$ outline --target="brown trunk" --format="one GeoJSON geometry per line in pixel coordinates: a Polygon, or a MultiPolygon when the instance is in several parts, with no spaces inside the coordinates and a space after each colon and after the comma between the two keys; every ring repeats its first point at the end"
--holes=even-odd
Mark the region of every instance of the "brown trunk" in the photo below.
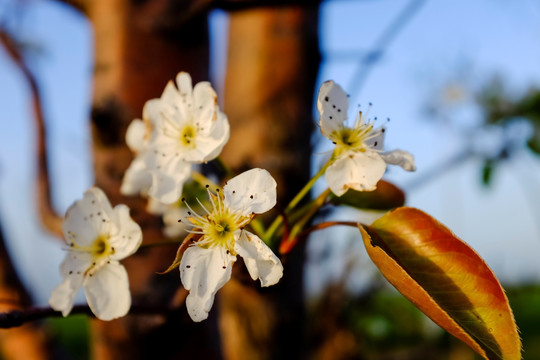
{"type": "MultiPolygon", "coordinates": [[[[320,59],[317,34],[318,22],[318,5],[307,7],[264,8],[231,13],[225,92],[225,110],[231,124],[231,137],[222,154],[223,160],[237,172],[254,167],[260,167],[269,170],[278,182],[278,201],[283,207],[309,179],[310,139],[312,128],[312,97],[320,59]]],[[[259,285],[251,281],[230,281],[219,294],[220,304],[220,327],[225,357],[229,359],[244,359],[301,358],[304,332],[303,274],[304,250],[301,245],[284,261],[285,275],[279,284],[261,292],[259,285]]],[[[235,264],[236,272],[245,271],[242,264],[235,264]]]]}
{"type": "MultiPolygon", "coordinates": [[[[144,243],[152,243],[163,239],[160,229],[160,220],[147,214],[145,210],[145,201],[139,198],[124,198],[119,192],[122,177],[132,158],[123,138],[130,120],[141,116],[144,103],[149,99],[159,97],[167,82],[180,71],[188,71],[195,82],[208,79],[208,40],[206,15],[195,17],[184,23],[179,23],[178,19],[183,17],[183,12],[191,3],[187,1],[161,0],[150,1],[96,0],[88,3],[87,13],[94,26],[95,34],[95,61],[94,94],[92,117],[95,183],[107,193],[113,204],[124,203],[130,206],[132,217],[142,226],[144,243]]],[[[212,319],[199,326],[189,320],[185,308],[167,316],[138,316],[132,315],[111,322],[93,321],[93,356],[98,359],[179,358],[193,358],[201,356],[210,359],[219,357],[219,338],[213,334],[215,323],[212,319]]],[[[177,250],[173,247],[154,247],[139,252],[124,262],[129,273],[133,302],[148,305],[166,305],[170,303],[180,285],[179,273],[173,273],[168,276],[156,275],[156,271],[163,271],[172,261],[177,250]]]]}
{"type": "MultiPolygon", "coordinates": [[[[49,355],[48,340],[44,330],[36,323],[30,323],[16,328],[4,330],[0,330],[0,354],[2,359],[10,360],[41,359],[50,359],[49,355]]],[[[31,306],[31,299],[22,284],[9,257],[3,236],[2,230],[0,227],[0,312],[5,312],[13,310],[20,310],[31,306]]]]}

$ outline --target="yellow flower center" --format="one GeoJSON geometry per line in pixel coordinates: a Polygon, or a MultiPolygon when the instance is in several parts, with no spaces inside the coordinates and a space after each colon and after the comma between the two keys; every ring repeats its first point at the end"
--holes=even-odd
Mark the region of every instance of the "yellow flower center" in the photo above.
{"type": "Polygon", "coordinates": [[[202,234],[201,238],[196,245],[206,248],[218,246],[224,247],[233,255],[235,255],[234,247],[235,245],[235,232],[241,229],[250,222],[253,216],[243,216],[230,211],[223,203],[223,199],[221,194],[216,195],[208,191],[212,205],[212,210],[210,211],[203,207],[207,214],[203,216],[197,214],[186,204],[190,210],[188,213],[191,216],[187,218],[194,228],[192,232],[202,234]]]}
{"type": "Polygon", "coordinates": [[[337,130],[330,134],[330,138],[336,145],[334,153],[336,157],[347,151],[362,152],[366,151],[366,147],[365,142],[368,138],[374,126],[370,124],[366,124],[355,128],[343,127],[337,130]]]}
{"type": "Polygon", "coordinates": [[[88,250],[92,255],[94,259],[99,259],[113,255],[115,251],[113,247],[111,247],[109,241],[109,237],[104,235],[99,235],[94,241],[94,243],[90,246],[88,250]]]}
{"type": "Polygon", "coordinates": [[[186,147],[193,148],[195,147],[195,143],[194,139],[196,135],[196,130],[192,125],[189,125],[185,126],[180,135],[180,143],[186,147]]]}

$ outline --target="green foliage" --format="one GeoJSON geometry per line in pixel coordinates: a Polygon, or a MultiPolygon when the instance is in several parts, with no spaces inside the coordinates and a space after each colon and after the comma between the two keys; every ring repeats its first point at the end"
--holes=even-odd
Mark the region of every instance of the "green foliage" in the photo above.
{"type": "Polygon", "coordinates": [[[47,320],[47,325],[52,335],[55,342],[59,348],[58,352],[63,355],[62,358],[66,358],[72,360],[89,360],[89,334],[90,336],[88,316],[84,315],[73,315],[65,318],[51,318],[47,320]]]}

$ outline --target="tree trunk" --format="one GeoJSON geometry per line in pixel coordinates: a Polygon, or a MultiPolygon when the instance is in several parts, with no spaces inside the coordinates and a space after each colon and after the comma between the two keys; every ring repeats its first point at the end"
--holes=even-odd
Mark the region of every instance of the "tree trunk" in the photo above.
{"type": "MultiPolygon", "coordinates": [[[[165,86],[180,71],[188,71],[195,82],[208,79],[208,38],[206,13],[184,21],[177,21],[185,16],[184,12],[190,5],[189,1],[162,0],[149,1],[139,0],[95,0],[88,3],[87,13],[94,26],[95,34],[95,65],[92,119],[95,183],[106,192],[113,204],[124,203],[130,207],[132,217],[143,228],[143,243],[147,244],[163,240],[160,219],[149,215],[145,210],[146,202],[140,198],[127,198],[122,196],[119,191],[123,175],[132,160],[132,154],[126,146],[124,137],[127,126],[134,118],[141,117],[144,103],[149,99],[159,97],[165,86]]],[[[216,322],[212,318],[202,324],[193,324],[183,307],[176,313],[165,316],[142,316],[132,315],[110,322],[92,320],[93,357],[100,359],[127,359],[150,358],[171,359],[202,358],[211,359],[220,357],[219,338],[216,333],[216,322]]],[[[123,261],[129,274],[133,303],[149,305],[167,305],[173,301],[175,293],[181,286],[179,276],[176,272],[166,275],[156,275],[157,271],[162,271],[173,261],[176,247],[150,247],[123,261]]]]}
{"type": "MultiPolygon", "coordinates": [[[[312,128],[312,99],[320,58],[318,46],[318,4],[306,7],[292,6],[277,8],[263,8],[231,13],[225,92],[225,110],[231,124],[231,137],[222,154],[223,160],[237,172],[256,167],[266,168],[275,177],[278,184],[278,201],[283,207],[309,179],[311,150],[310,143],[312,128]]],[[[238,278],[247,280],[231,281],[218,293],[220,301],[220,327],[225,357],[229,359],[267,359],[284,358],[299,359],[302,355],[304,314],[303,281],[304,247],[299,245],[284,261],[284,278],[277,285],[261,291],[260,286],[249,278],[243,264],[235,264],[235,273],[244,272],[238,278]]]]}

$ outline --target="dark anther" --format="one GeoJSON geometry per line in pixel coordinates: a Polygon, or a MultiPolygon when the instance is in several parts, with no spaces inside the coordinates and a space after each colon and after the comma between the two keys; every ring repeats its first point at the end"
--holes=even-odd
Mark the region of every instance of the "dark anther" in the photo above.
{"type": "Polygon", "coordinates": [[[219,187],[218,189],[217,187],[216,192],[218,192],[219,194],[220,190],[219,187]]]}
{"type": "Polygon", "coordinates": [[[226,266],[221,267],[224,269],[226,269],[226,266]]]}
{"type": "Polygon", "coordinates": [[[254,198],[253,195],[250,195],[250,199],[253,199],[254,198]]]}
{"type": "Polygon", "coordinates": [[[181,223],[182,221],[182,219],[179,219],[178,222],[181,223]]]}
{"type": "Polygon", "coordinates": [[[337,143],[333,141],[332,143],[335,145],[337,143]]]}
{"type": "Polygon", "coordinates": [[[376,140],[374,143],[374,146],[377,146],[378,142],[376,140]]]}
{"type": "Polygon", "coordinates": [[[186,201],[184,197],[183,197],[181,201],[184,202],[186,201]]]}
{"type": "Polygon", "coordinates": [[[190,265],[186,265],[186,268],[190,268],[191,266],[190,265]]]}
{"type": "Polygon", "coordinates": [[[329,99],[327,95],[324,100],[327,102],[329,101],[329,99]]]}
{"type": "Polygon", "coordinates": [[[235,194],[235,190],[233,190],[232,193],[235,194]]]}
{"type": "Polygon", "coordinates": [[[331,116],[329,116],[329,119],[333,119],[333,117],[331,116]]]}
{"type": "Polygon", "coordinates": [[[73,275],[73,271],[69,271],[70,276],[72,273],[73,275]]]}
{"type": "Polygon", "coordinates": [[[209,184],[206,184],[205,187],[208,188],[209,188],[209,184]]]}
{"type": "Polygon", "coordinates": [[[331,106],[335,109],[336,107],[335,103],[334,105],[331,106]]]}
{"type": "Polygon", "coordinates": [[[231,252],[228,250],[227,249],[226,254],[229,254],[231,252]]]}
{"type": "Polygon", "coordinates": [[[187,215],[192,215],[190,211],[186,212],[189,214],[187,215]]]}
{"type": "Polygon", "coordinates": [[[339,112],[341,112],[341,109],[336,110],[339,112]]]}

